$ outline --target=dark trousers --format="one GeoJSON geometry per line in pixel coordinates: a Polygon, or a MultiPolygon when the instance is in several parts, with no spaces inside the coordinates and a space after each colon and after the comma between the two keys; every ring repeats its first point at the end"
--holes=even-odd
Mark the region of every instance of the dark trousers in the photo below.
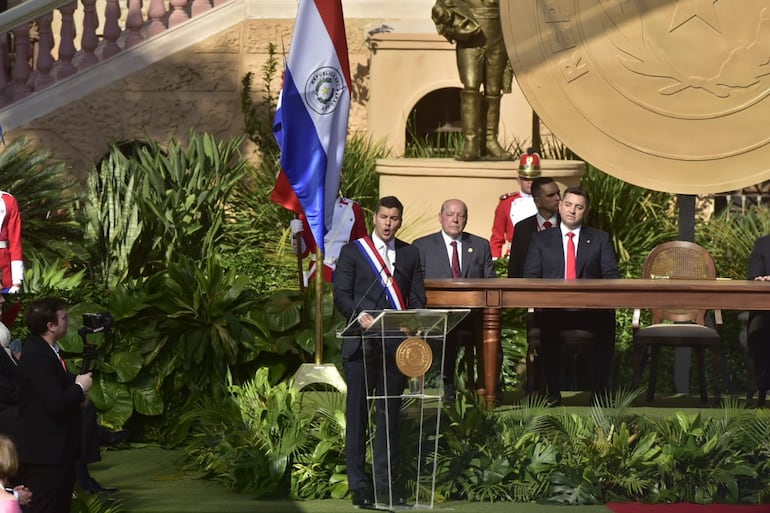
{"type": "Polygon", "coordinates": [[[81,408],[81,453],[76,463],[76,482],[83,488],[87,488],[92,485],[90,475],[87,466],[89,463],[100,461],[101,457],[98,436],[99,425],[97,419],[97,411],[93,403],[89,400],[85,406],[81,408]]]}
{"type": "Polygon", "coordinates": [[[602,392],[608,385],[611,366],[613,360],[615,347],[615,310],[580,310],[542,309],[537,314],[537,321],[540,327],[541,345],[540,355],[543,359],[549,396],[557,396],[561,388],[561,339],[560,332],[564,330],[575,329],[585,330],[593,333],[596,339],[596,347],[593,355],[594,385],[594,392],[602,392]]]}
{"type": "Polygon", "coordinates": [[[33,492],[33,497],[30,503],[25,509],[25,513],[69,513],[70,509],[75,479],[75,470],[74,463],[54,465],[40,465],[23,463],[19,466],[21,471],[19,482],[27,486],[33,492]]]}
{"type": "Polygon", "coordinates": [[[387,501],[389,489],[398,474],[398,429],[402,394],[405,386],[405,379],[395,364],[395,350],[404,337],[386,340],[384,356],[380,338],[358,338],[348,337],[343,340],[343,367],[347,384],[346,441],[345,453],[349,490],[370,491],[372,482],[365,468],[365,461],[369,408],[367,396],[399,396],[393,398],[376,400],[373,477],[379,501],[387,501]],[[365,352],[362,343],[367,345],[365,352]]]}
{"type": "Polygon", "coordinates": [[[747,329],[747,345],[754,364],[758,390],[762,392],[770,389],[770,312],[751,312],[747,329]]]}

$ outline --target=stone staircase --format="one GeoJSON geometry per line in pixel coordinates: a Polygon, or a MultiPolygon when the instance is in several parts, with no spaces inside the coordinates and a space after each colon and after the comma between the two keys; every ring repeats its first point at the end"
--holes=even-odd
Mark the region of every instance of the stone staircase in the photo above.
{"type": "Polygon", "coordinates": [[[71,0],[28,0],[0,15],[0,31],[7,35],[0,39],[0,124],[8,139],[23,136],[37,140],[73,166],[79,175],[114,142],[152,136],[165,137],[174,132],[185,133],[191,128],[227,132],[237,124],[216,93],[225,93],[237,107],[242,66],[232,64],[233,56],[241,54],[242,33],[247,31],[247,0],[154,0],[143,10],[141,0],[127,0],[128,9],[123,13],[117,0],[95,0],[83,0],[79,7],[71,0]],[[200,126],[204,117],[212,122],[210,126],[200,126]],[[210,108],[200,99],[199,94],[207,97],[210,108]]]}

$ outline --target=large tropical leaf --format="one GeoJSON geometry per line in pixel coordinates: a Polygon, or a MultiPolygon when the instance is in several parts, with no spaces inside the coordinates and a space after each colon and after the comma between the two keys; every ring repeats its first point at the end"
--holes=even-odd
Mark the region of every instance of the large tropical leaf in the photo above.
{"type": "Polygon", "coordinates": [[[62,162],[55,161],[48,152],[34,149],[27,138],[21,138],[14,141],[0,151],[0,189],[9,192],[15,196],[19,205],[23,228],[23,243],[26,262],[32,262],[40,260],[51,262],[59,260],[66,263],[83,258],[84,254],[81,244],[82,234],[80,227],[73,219],[73,207],[77,204],[80,194],[80,189],[75,179],[62,162]]]}

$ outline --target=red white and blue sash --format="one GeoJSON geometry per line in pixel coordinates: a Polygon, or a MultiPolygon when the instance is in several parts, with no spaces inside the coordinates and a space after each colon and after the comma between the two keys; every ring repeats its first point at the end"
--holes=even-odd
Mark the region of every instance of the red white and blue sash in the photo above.
{"type": "Polygon", "coordinates": [[[406,304],[399,286],[393,278],[392,274],[385,263],[380,253],[375,247],[374,243],[371,238],[367,236],[354,241],[361,252],[371,267],[376,276],[382,277],[380,281],[386,294],[390,300],[390,304],[397,310],[406,310],[406,304]]]}

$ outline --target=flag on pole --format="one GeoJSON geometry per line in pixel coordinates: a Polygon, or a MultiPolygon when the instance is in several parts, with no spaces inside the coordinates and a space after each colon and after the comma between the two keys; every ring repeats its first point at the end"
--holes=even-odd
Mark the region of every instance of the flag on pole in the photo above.
{"type": "Polygon", "coordinates": [[[323,250],[324,236],[331,228],[335,202],[338,194],[347,130],[350,102],[350,75],[348,54],[341,0],[301,0],[296,20],[282,87],[278,102],[273,129],[281,151],[281,170],[270,198],[274,202],[306,217],[317,245],[323,250]]]}

